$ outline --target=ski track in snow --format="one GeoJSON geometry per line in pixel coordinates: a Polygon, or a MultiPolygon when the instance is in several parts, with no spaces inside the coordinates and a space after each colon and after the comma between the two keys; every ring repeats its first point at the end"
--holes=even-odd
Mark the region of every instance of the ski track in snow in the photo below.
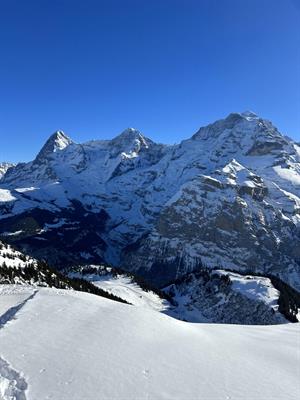
{"type": "MultiPolygon", "coordinates": [[[[20,373],[12,368],[7,361],[0,357],[0,400],[26,400],[26,396],[25,392],[28,386],[24,378],[20,374],[20,373]]],[[[0,329],[5,327],[6,323],[10,321],[15,319],[16,314],[24,307],[24,305],[36,295],[37,291],[35,291],[19,304],[15,306],[9,308],[4,314],[0,315],[0,329]]]]}
{"type": "Polygon", "coordinates": [[[7,322],[12,320],[20,309],[22,309],[26,303],[30,300],[36,295],[37,291],[34,291],[31,295],[27,297],[24,301],[17,305],[8,309],[4,314],[0,316],[0,329],[4,327],[7,322]]]}

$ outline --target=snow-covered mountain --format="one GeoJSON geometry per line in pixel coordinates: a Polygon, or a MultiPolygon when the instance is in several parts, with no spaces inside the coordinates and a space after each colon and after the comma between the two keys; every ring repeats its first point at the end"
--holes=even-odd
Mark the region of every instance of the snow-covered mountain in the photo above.
{"type": "Polygon", "coordinates": [[[77,144],[60,131],[52,135],[34,161],[10,168],[3,177],[0,186],[0,231],[5,238],[37,257],[46,258],[51,264],[60,268],[66,265],[107,262],[137,273],[157,287],[161,287],[203,266],[252,273],[275,275],[300,290],[300,146],[280,133],[271,123],[250,112],[231,114],[226,118],[200,129],[195,135],[177,145],[167,146],[155,143],[130,127],[115,139],[77,144]]]}

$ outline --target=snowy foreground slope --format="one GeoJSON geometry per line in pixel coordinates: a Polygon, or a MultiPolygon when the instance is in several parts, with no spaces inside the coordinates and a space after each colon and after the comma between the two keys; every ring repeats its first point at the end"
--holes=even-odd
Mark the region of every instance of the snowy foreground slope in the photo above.
{"type": "Polygon", "coordinates": [[[146,308],[125,305],[85,293],[44,288],[40,289],[25,286],[1,285],[0,304],[0,399],[35,400],[53,399],[59,400],[132,399],[229,399],[233,400],[276,399],[297,399],[300,393],[299,375],[300,371],[299,324],[290,324],[264,327],[256,326],[193,324],[182,322],[146,308]]]}

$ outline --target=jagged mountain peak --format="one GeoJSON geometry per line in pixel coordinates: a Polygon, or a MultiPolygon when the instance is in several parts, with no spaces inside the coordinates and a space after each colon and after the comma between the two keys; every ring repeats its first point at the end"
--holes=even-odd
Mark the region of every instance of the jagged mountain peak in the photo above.
{"type": "Polygon", "coordinates": [[[264,120],[251,111],[240,112],[230,113],[226,118],[218,120],[213,123],[206,126],[202,127],[193,135],[192,139],[207,139],[213,137],[217,137],[221,135],[225,130],[230,131],[238,129],[244,131],[244,133],[251,134],[258,125],[263,121],[267,124],[267,121],[264,120]]]}
{"type": "Polygon", "coordinates": [[[65,148],[67,146],[72,143],[72,141],[63,131],[59,130],[57,131],[55,131],[49,138],[46,143],[47,144],[48,142],[49,146],[51,143],[54,147],[53,146],[53,151],[57,150],[61,150],[65,148]]]}
{"type": "MultiPolygon", "coordinates": [[[[250,110],[246,110],[242,112],[234,112],[229,114],[224,120],[233,120],[237,122],[240,121],[245,120],[249,121],[261,119],[259,120],[263,119],[262,118],[254,112],[250,110]]],[[[222,121],[223,119],[219,120],[222,121]]],[[[216,122],[218,122],[217,120],[216,122]]]]}
{"type": "Polygon", "coordinates": [[[151,140],[145,137],[139,130],[132,128],[127,128],[127,129],[110,141],[110,146],[114,154],[120,154],[126,158],[134,158],[139,154],[141,150],[146,150],[156,144],[151,140]]]}
{"type": "Polygon", "coordinates": [[[133,137],[141,135],[141,132],[137,129],[132,127],[128,127],[118,135],[117,134],[116,138],[121,137],[133,137]]]}
{"type": "MultiPolygon", "coordinates": [[[[258,116],[254,113],[250,111],[246,111],[241,113],[231,113],[224,119],[220,119],[213,123],[201,128],[192,136],[191,140],[204,141],[209,148],[214,148],[217,153],[223,154],[238,152],[245,155],[260,155],[280,153],[288,146],[292,144],[290,140],[283,136],[271,122],[258,116]]],[[[290,148],[289,152],[293,152],[290,148]]]]}
{"type": "Polygon", "coordinates": [[[153,143],[150,139],[146,138],[139,130],[132,128],[126,128],[122,133],[117,136],[111,141],[113,145],[119,145],[128,146],[138,144],[141,146],[148,148],[151,143],[153,143]]]}
{"type": "Polygon", "coordinates": [[[36,160],[40,160],[45,157],[57,151],[63,150],[64,149],[68,146],[74,142],[63,132],[64,131],[58,130],[51,135],[46,142],[39,153],[38,154],[36,158],[36,160]]]}

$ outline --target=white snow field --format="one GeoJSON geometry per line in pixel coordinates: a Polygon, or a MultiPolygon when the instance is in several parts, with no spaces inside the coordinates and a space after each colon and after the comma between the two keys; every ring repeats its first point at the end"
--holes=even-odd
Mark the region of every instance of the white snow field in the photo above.
{"type": "Polygon", "coordinates": [[[170,307],[169,303],[165,300],[162,299],[156,294],[151,291],[146,291],[141,288],[137,283],[133,282],[131,278],[127,276],[123,275],[118,275],[114,278],[112,275],[108,275],[100,276],[93,275],[85,277],[85,278],[96,286],[127,301],[128,302],[133,305],[158,311],[162,312],[166,310],[170,307]]]}
{"type": "Polygon", "coordinates": [[[85,293],[45,288],[37,290],[27,286],[0,285],[1,318],[0,331],[0,400],[100,400],[104,399],[129,400],[189,399],[214,400],[284,400],[300,398],[300,337],[299,324],[289,324],[269,326],[248,326],[186,323],[147,308],[126,305],[85,293]]]}

